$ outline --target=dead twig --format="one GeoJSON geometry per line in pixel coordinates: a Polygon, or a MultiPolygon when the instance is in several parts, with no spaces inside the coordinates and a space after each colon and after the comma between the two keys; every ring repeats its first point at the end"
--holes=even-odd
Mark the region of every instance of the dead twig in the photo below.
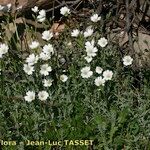
{"type": "Polygon", "coordinates": [[[99,3],[98,8],[97,6],[96,12],[97,14],[101,14],[102,10],[102,0],[100,0],[99,3]]]}
{"type": "Polygon", "coordinates": [[[132,15],[129,10],[129,0],[126,0],[126,31],[128,35],[129,45],[131,50],[132,56],[134,54],[133,41],[132,32],[132,28],[131,19],[132,15]]]}
{"type": "Polygon", "coordinates": [[[50,12],[54,10],[55,9],[57,9],[67,5],[71,5],[71,7],[79,3],[81,0],[71,1],[65,1],[67,2],[63,1],[61,2],[57,0],[56,0],[57,2],[58,4],[59,2],[58,6],[56,6],[47,10],[46,11],[46,12],[50,12]]]}
{"type": "Polygon", "coordinates": [[[28,24],[33,26],[37,28],[46,28],[44,27],[48,28],[50,26],[46,25],[43,25],[39,23],[35,23],[35,21],[30,20],[32,19],[23,18],[25,17],[20,17],[16,19],[15,22],[16,24],[20,24],[20,23],[24,24],[28,24]]]}

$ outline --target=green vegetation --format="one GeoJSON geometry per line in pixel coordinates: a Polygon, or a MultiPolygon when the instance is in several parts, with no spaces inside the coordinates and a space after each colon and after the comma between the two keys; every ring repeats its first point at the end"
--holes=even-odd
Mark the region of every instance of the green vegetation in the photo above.
{"type": "MultiPolygon", "coordinates": [[[[28,149],[47,150],[54,148],[59,149],[59,146],[52,146],[47,145],[41,146],[32,146],[22,145],[20,142],[29,140],[34,141],[40,141],[87,140],[94,140],[93,145],[84,146],[66,145],[61,146],[61,149],[72,150],[86,150],[88,149],[99,150],[103,149],[108,150],[146,150],[150,149],[150,69],[141,68],[135,69],[136,62],[134,56],[131,56],[134,59],[127,64],[123,60],[124,56],[130,56],[130,51],[126,51],[123,55],[120,51],[118,45],[105,36],[106,44],[100,42],[99,40],[104,37],[102,33],[101,19],[94,23],[89,18],[86,23],[76,24],[73,28],[66,25],[64,30],[56,37],[50,37],[51,31],[44,39],[44,31],[49,31],[49,27],[44,29],[40,30],[24,23],[24,31],[20,31],[20,26],[15,22],[15,18],[9,15],[5,15],[1,24],[1,28],[0,65],[1,71],[0,117],[0,136],[2,148],[4,150],[28,149]],[[40,54],[44,51],[43,46],[50,44],[50,53],[42,57],[40,54]],[[17,141],[17,146],[4,146],[2,141],[17,141]],[[88,26],[92,26],[93,32],[88,38],[84,33],[88,26]],[[40,67],[44,64],[48,64],[51,69],[44,68],[43,74],[40,67]],[[52,85],[44,86],[44,79],[52,81],[52,85]],[[76,38],[72,34],[73,29],[78,29],[79,33],[76,38]],[[95,70],[98,65],[104,70],[99,74],[95,70]],[[112,72],[106,78],[106,76],[102,73],[107,70],[112,72]],[[88,63],[85,59],[86,55],[93,59],[88,63]],[[46,91],[48,95],[39,95],[39,91],[46,91]],[[25,68],[24,64],[30,64],[29,67],[34,67],[34,71],[30,68],[25,68]],[[10,28],[10,22],[16,28],[13,32],[10,28]],[[26,95],[28,91],[32,91],[32,97],[26,95]],[[97,77],[101,77],[105,80],[96,81],[97,77]],[[89,67],[86,71],[82,70],[85,66],[89,67]],[[30,54],[34,54],[33,58],[29,58],[30,54]],[[7,52],[7,44],[9,48],[7,52]],[[31,43],[35,41],[38,43],[31,43]],[[1,45],[5,43],[6,45],[1,45]]],[[[42,22],[42,26],[52,26],[53,20],[49,19],[42,22]]],[[[62,18],[66,19],[70,17],[69,13],[62,18]]],[[[33,12],[36,23],[37,15],[33,12]]]]}

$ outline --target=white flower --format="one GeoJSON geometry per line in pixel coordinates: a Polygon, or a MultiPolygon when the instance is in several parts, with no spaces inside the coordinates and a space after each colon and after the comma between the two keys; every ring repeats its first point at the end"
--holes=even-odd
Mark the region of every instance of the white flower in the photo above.
{"type": "Polygon", "coordinates": [[[131,56],[127,55],[128,56],[124,56],[123,60],[123,64],[126,66],[131,65],[133,61],[133,57],[132,59],[131,56]]]}
{"type": "Polygon", "coordinates": [[[34,54],[30,54],[26,59],[26,62],[31,65],[35,65],[33,64],[37,63],[38,59],[40,58],[34,54]]]}
{"type": "Polygon", "coordinates": [[[51,57],[52,56],[48,53],[41,52],[39,58],[45,61],[49,60],[51,57]]]}
{"type": "Polygon", "coordinates": [[[50,44],[44,46],[42,51],[47,54],[51,54],[49,55],[54,54],[54,49],[52,45],[50,44]]]}
{"type": "Polygon", "coordinates": [[[45,21],[46,17],[41,17],[39,14],[37,17],[38,22],[41,22],[45,21]]]}
{"type": "Polygon", "coordinates": [[[17,7],[16,10],[20,10],[24,7],[21,5],[17,7]]]}
{"type": "Polygon", "coordinates": [[[45,30],[42,34],[42,39],[47,40],[45,41],[49,41],[53,36],[53,33],[48,30],[46,32],[45,30]]]}
{"type": "Polygon", "coordinates": [[[72,47],[72,42],[68,42],[67,45],[68,47],[72,47]]]}
{"type": "Polygon", "coordinates": [[[84,36],[85,38],[91,36],[93,33],[94,32],[93,29],[89,28],[88,27],[84,33],[84,36]]]}
{"type": "Polygon", "coordinates": [[[37,13],[39,11],[37,6],[35,6],[32,8],[30,9],[35,13],[37,13]]]}
{"type": "Polygon", "coordinates": [[[105,80],[111,80],[113,75],[113,72],[109,70],[107,70],[103,72],[104,81],[105,80]]]}
{"type": "Polygon", "coordinates": [[[65,15],[63,16],[68,16],[70,13],[70,9],[69,9],[65,6],[66,7],[62,7],[60,10],[60,14],[65,15]]]}
{"type": "Polygon", "coordinates": [[[5,6],[0,5],[0,11],[2,11],[4,7],[5,6]]]}
{"type": "Polygon", "coordinates": [[[94,46],[94,40],[90,41],[92,42],[87,41],[85,44],[86,52],[87,52],[87,56],[92,57],[96,56],[96,52],[99,50],[95,47],[94,46]]]}
{"type": "Polygon", "coordinates": [[[43,60],[48,60],[52,57],[50,56],[54,54],[54,50],[52,45],[50,44],[46,45],[43,47],[41,54],[40,52],[40,58],[43,60]]]}
{"type": "Polygon", "coordinates": [[[39,16],[38,14],[37,19],[40,23],[41,22],[45,21],[46,17],[46,11],[45,10],[41,10],[40,12],[39,10],[39,16]]]}
{"type": "Polygon", "coordinates": [[[91,62],[93,58],[91,56],[87,56],[83,58],[89,63],[91,62]]]}
{"type": "Polygon", "coordinates": [[[39,11],[39,15],[41,15],[43,17],[47,16],[46,15],[46,11],[43,9],[39,11]]]}
{"type": "Polygon", "coordinates": [[[45,101],[49,96],[48,92],[44,91],[40,91],[38,94],[38,98],[42,101],[45,101]]]}
{"type": "Polygon", "coordinates": [[[80,32],[78,29],[74,29],[71,33],[71,36],[74,37],[78,37],[78,36],[80,32]]]}
{"type": "Polygon", "coordinates": [[[100,38],[98,41],[98,45],[102,46],[100,47],[104,47],[108,44],[108,40],[104,37],[100,38]]]}
{"type": "Polygon", "coordinates": [[[46,76],[50,74],[48,73],[52,71],[52,70],[51,66],[47,65],[49,64],[45,64],[41,66],[40,74],[46,76]]]}
{"type": "Polygon", "coordinates": [[[4,44],[0,44],[0,58],[2,58],[2,55],[7,53],[9,48],[8,45],[4,44]]]}
{"type": "Polygon", "coordinates": [[[99,15],[97,14],[93,14],[95,15],[91,16],[91,18],[90,18],[92,22],[97,22],[102,18],[97,16],[99,15]]]}
{"type": "Polygon", "coordinates": [[[44,79],[43,81],[44,87],[50,87],[52,84],[53,80],[49,79],[44,79]]]}
{"type": "Polygon", "coordinates": [[[95,70],[97,72],[95,73],[101,74],[103,70],[101,67],[97,66],[95,70]]]}
{"type": "Polygon", "coordinates": [[[32,41],[32,43],[28,46],[32,49],[34,49],[38,48],[39,44],[40,43],[36,41],[32,41]]]}
{"type": "Polygon", "coordinates": [[[10,3],[8,4],[7,5],[8,13],[10,11],[12,4],[10,3]]]}
{"type": "Polygon", "coordinates": [[[90,67],[86,67],[88,66],[85,67],[81,69],[81,74],[82,78],[88,78],[92,76],[94,74],[92,73],[94,72],[90,71],[90,67]]]}
{"type": "Polygon", "coordinates": [[[26,92],[26,96],[24,96],[25,101],[30,102],[34,100],[35,100],[35,92],[31,91],[27,91],[29,92],[26,92]]]}
{"type": "Polygon", "coordinates": [[[105,80],[105,79],[100,76],[101,77],[97,77],[94,82],[95,82],[96,87],[97,86],[101,86],[100,85],[104,86],[105,80]]]}
{"type": "Polygon", "coordinates": [[[23,71],[24,69],[25,73],[29,74],[27,75],[32,75],[34,71],[34,67],[32,65],[28,64],[24,64],[23,71]]]}
{"type": "Polygon", "coordinates": [[[68,78],[67,76],[63,74],[63,75],[60,76],[60,79],[62,82],[66,82],[68,78]]]}

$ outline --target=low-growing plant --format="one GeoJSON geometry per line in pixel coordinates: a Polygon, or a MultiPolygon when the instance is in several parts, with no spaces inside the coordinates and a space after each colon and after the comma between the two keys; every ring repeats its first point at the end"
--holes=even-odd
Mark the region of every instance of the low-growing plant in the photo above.
{"type": "MultiPolygon", "coordinates": [[[[134,63],[134,56],[130,56],[130,53],[124,53],[124,56],[120,53],[118,45],[113,43],[107,35],[103,37],[101,22],[101,17],[94,13],[89,19],[85,21],[87,25],[85,30],[83,30],[82,22],[71,27],[66,24],[62,32],[53,33],[50,29],[53,23],[53,18],[47,19],[45,10],[39,10],[37,7],[32,8],[35,23],[40,23],[47,28],[40,30],[24,23],[24,32],[20,33],[14,18],[9,14],[4,17],[1,25],[0,64],[1,72],[0,117],[0,134],[1,144],[3,149],[17,149],[13,146],[7,146],[2,145],[2,140],[9,141],[17,141],[18,149],[50,149],[54,148],[59,149],[92,149],[96,150],[105,149],[128,150],[143,149],[148,150],[150,147],[149,139],[150,127],[149,111],[150,95],[150,73],[149,69],[140,71],[141,79],[137,79],[135,75],[136,70],[133,67],[134,63]],[[34,141],[45,141],[50,140],[54,141],[67,140],[84,140],[89,139],[94,141],[92,146],[75,146],[63,145],[62,147],[45,145],[43,146],[28,146],[20,142],[29,140],[34,141]],[[12,21],[15,28],[13,32],[9,25],[12,21]],[[11,35],[8,36],[8,30],[11,35]],[[141,86],[139,88],[136,83],[141,86]]],[[[61,19],[67,20],[71,19],[71,9],[64,7],[59,11],[63,15],[61,19]]]]}

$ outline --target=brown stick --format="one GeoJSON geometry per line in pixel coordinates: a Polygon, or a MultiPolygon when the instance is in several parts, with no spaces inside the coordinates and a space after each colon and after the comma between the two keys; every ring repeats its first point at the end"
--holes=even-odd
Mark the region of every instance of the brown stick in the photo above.
{"type": "Polygon", "coordinates": [[[134,49],[133,46],[133,42],[132,37],[133,39],[132,35],[132,31],[131,27],[132,29],[131,25],[132,27],[131,20],[131,15],[132,15],[129,10],[129,0],[126,0],[126,28],[128,36],[129,44],[131,50],[132,56],[134,54],[133,49],[134,49]]]}

